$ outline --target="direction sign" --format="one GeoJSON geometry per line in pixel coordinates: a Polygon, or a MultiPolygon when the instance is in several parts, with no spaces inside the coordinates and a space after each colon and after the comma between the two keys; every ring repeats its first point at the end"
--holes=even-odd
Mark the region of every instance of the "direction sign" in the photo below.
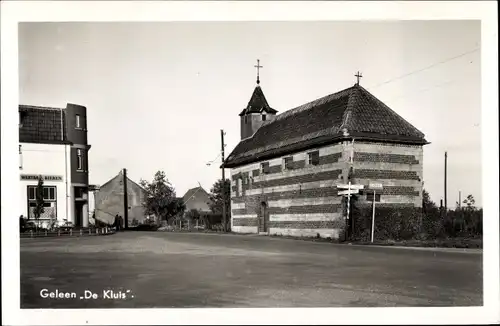
{"type": "Polygon", "coordinates": [[[370,183],[369,185],[369,189],[376,190],[381,190],[383,189],[383,185],[380,183],[370,183]]]}
{"type": "Polygon", "coordinates": [[[356,184],[351,184],[350,186],[347,184],[341,184],[337,185],[337,188],[346,189],[364,189],[364,185],[356,184]]]}
{"type": "Polygon", "coordinates": [[[359,189],[352,189],[350,190],[346,190],[338,191],[338,195],[344,195],[353,194],[357,194],[359,193],[359,189]]]}

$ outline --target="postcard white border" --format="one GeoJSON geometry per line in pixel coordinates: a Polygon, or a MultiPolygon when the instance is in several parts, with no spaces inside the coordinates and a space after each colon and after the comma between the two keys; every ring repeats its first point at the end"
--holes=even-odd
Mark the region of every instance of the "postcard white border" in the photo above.
{"type": "Polygon", "coordinates": [[[497,1],[395,2],[360,1],[346,2],[204,2],[75,1],[38,1],[34,2],[14,1],[1,1],[1,119],[2,263],[2,284],[3,324],[15,325],[140,324],[373,324],[450,324],[494,323],[499,321],[499,241],[498,136],[498,31],[497,1]],[[297,21],[338,20],[441,20],[445,19],[461,20],[473,19],[482,21],[482,137],[484,224],[484,306],[465,308],[369,308],[251,309],[156,309],[36,310],[20,310],[19,281],[19,235],[15,231],[18,226],[18,191],[12,191],[12,185],[18,185],[17,165],[18,137],[17,123],[18,83],[17,23],[31,21],[297,21]]]}

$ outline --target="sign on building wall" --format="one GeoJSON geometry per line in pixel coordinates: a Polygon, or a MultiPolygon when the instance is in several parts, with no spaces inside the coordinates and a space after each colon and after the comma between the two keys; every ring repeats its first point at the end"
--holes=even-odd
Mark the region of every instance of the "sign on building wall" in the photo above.
{"type": "MultiPolygon", "coordinates": [[[[44,181],[61,181],[63,180],[63,176],[55,175],[41,175],[44,181]]],[[[32,174],[21,174],[20,176],[21,180],[27,181],[34,180],[38,181],[40,175],[32,174]]]]}

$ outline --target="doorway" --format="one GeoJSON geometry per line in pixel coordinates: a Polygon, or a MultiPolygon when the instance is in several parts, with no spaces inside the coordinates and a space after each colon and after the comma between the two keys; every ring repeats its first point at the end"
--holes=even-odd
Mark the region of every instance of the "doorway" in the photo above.
{"type": "Polygon", "coordinates": [[[74,226],[81,227],[83,226],[83,205],[84,203],[80,201],[75,201],[75,219],[74,226]]]}
{"type": "Polygon", "coordinates": [[[261,206],[259,222],[259,232],[263,232],[267,233],[269,230],[269,215],[268,208],[266,202],[261,202],[261,206]]]}

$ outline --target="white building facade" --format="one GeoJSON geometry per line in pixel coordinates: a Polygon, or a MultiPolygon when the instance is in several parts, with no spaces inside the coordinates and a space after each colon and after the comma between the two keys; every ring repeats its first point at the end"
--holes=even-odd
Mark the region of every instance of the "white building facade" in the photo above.
{"type": "Polygon", "coordinates": [[[89,222],[88,203],[88,151],[91,147],[86,144],[86,109],[80,106],[69,104],[66,109],[25,106],[20,106],[19,178],[20,182],[20,215],[26,219],[35,222],[41,227],[61,225],[69,222],[76,226],[87,227],[89,222]],[[38,219],[35,218],[34,211],[36,204],[36,195],[40,176],[43,181],[43,192],[44,210],[38,219]],[[85,133],[85,137],[82,137],[81,133],[85,133]]]}

